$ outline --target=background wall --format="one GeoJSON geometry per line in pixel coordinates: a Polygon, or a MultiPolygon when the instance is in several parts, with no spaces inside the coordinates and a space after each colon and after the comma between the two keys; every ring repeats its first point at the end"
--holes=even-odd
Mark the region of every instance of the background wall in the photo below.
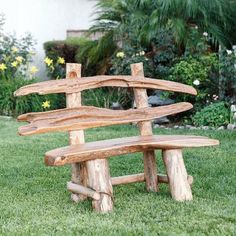
{"type": "Polygon", "coordinates": [[[92,14],[96,1],[92,0],[0,0],[0,7],[1,5],[0,13],[5,13],[6,23],[4,28],[5,32],[15,32],[19,36],[28,31],[32,33],[37,42],[36,49],[36,54],[34,58],[34,63],[40,70],[37,75],[43,78],[45,77],[44,56],[43,45],[44,41],[66,39],[66,30],[88,29],[92,22],[93,16],[92,14]]]}

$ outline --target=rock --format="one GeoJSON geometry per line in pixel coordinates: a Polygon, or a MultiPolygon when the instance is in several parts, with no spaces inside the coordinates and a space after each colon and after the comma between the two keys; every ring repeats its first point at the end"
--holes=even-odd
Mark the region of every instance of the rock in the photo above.
{"type": "Polygon", "coordinates": [[[111,108],[111,109],[116,110],[123,110],[123,109],[122,105],[118,102],[113,102],[111,108]]]}
{"type": "Polygon", "coordinates": [[[0,116],[0,119],[9,120],[13,119],[13,117],[9,116],[0,116]]]}
{"type": "Polygon", "coordinates": [[[163,95],[163,92],[161,91],[156,91],[154,95],[148,97],[148,104],[152,106],[156,106],[169,105],[174,103],[174,100],[167,98],[166,99],[163,95]]]}
{"type": "Polygon", "coordinates": [[[192,126],[191,128],[190,126],[190,130],[197,130],[197,127],[192,126]]]}
{"type": "Polygon", "coordinates": [[[159,128],[160,126],[158,124],[154,124],[153,128],[159,128]]]}
{"type": "Polygon", "coordinates": [[[180,127],[177,125],[175,125],[174,128],[177,129],[180,127]]]}
{"type": "Polygon", "coordinates": [[[179,129],[184,129],[186,127],[182,126],[179,126],[179,129]]]}
{"type": "Polygon", "coordinates": [[[236,125],[234,124],[228,124],[227,127],[228,130],[232,130],[236,129],[236,125]]]}
{"type": "Polygon", "coordinates": [[[158,118],[153,120],[154,124],[165,124],[170,122],[170,121],[165,115],[164,117],[158,118]]]}
{"type": "Polygon", "coordinates": [[[209,130],[210,129],[209,126],[202,126],[201,128],[204,130],[209,130]]]}
{"type": "Polygon", "coordinates": [[[216,129],[218,130],[224,130],[226,128],[223,126],[221,126],[216,129]]]}
{"type": "Polygon", "coordinates": [[[190,129],[191,129],[192,126],[190,125],[185,125],[185,128],[190,129]]]}

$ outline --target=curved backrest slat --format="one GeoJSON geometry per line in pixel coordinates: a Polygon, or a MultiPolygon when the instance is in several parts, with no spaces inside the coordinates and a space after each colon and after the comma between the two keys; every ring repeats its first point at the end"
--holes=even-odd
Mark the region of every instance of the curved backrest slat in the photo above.
{"type": "Polygon", "coordinates": [[[90,106],[83,106],[76,108],[69,108],[58,110],[46,112],[34,113],[30,113],[18,116],[18,121],[25,121],[30,122],[30,124],[19,128],[19,135],[29,135],[49,132],[56,131],[66,131],[87,129],[90,128],[106,126],[118,124],[126,124],[126,123],[143,121],[152,120],[152,119],[174,114],[188,110],[192,108],[192,104],[184,102],[181,103],[153,108],[148,107],[146,108],[123,110],[112,110],[103,108],[99,108],[90,106]]]}
{"type": "Polygon", "coordinates": [[[68,80],[68,79],[53,80],[36,83],[25,86],[15,91],[14,96],[21,96],[30,94],[34,93],[41,94],[64,93],[73,93],[80,92],[84,90],[97,88],[102,87],[130,87],[135,88],[156,89],[169,91],[186,93],[196,95],[197,93],[193,87],[179,83],[170,81],[155,79],[143,77],[125,76],[107,76],[103,76],[83,77],[79,79],[68,80]]]}

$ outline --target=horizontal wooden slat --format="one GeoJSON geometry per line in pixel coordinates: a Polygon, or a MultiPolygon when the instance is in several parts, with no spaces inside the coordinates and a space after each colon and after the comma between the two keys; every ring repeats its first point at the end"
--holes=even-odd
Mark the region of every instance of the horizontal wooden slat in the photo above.
{"type": "Polygon", "coordinates": [[[84,106],[77,108],[70,108],[52,111],[48,112],[32,113],[25,114],[18,117],[18,121],[26,121],[30,122],[30,124],[19,128],[19,135],[29,135],[42,133],[56,131],[65,131],[78,130],[110,125],[119,124],[149,120],[156,118],[162,117],[167,115],[171,115],[188,110],[192,108],[192,104],[183,102],[181,103],[153,108],[130,109],[128,110],[113,110],[88,106],[84,106]]]}
{"type": "MultiPolygon", "coordinates": [[[[112,185],[116,185],[127,184],[134,183],[143,182],[145,181],[145,177],[144,173],[138,173],[140,174],[127,175],[123,176],[113,177],[111,179],[112,185]]],[[[169,183],[167,175],[161,175],[159,174],[157,175],[158,183],[164,183],[168,184],[169,183]]],[[[193,181],[193,177],[189,175],[187,178],[190,185],[192,185],[193,181]]]]}
{"type": "Polygon", "coordinates": [[[153,135],[149,136],[138,136],[132,137],[98,141],[84,144],[71,146],[60,148],[50,151],[45,154],[45,164],[51,166],[59,166],[78,162],[82,162],[90,160],[108,158],[114,156],[143,151],[157,149],[171,149],[175,148],[196,147],[209,146],[218,145],[219,141],[214,139],[210,139],[206,137],[199,136],[167,135],[153,135]]]}
{"type": "Polygon", "coordinates": [[[179,83],[170,81],[155,79],[143,77],[125,76],[108,76],[102,75],[104,76],[84,77],[80,79],[68,80],[69,79],[51,80],[37,83],[28,85],[21,88],[15,91],[14,95],[17,96],[27,95],[33,93],[41,94],[62,93],[71,93],[80,92],[84,90],[97,88],[102,87],[127,87],[152,89],[156,89],[170,91],[186,93],[196,95],[197,93],[193,87],[179,83]]]}

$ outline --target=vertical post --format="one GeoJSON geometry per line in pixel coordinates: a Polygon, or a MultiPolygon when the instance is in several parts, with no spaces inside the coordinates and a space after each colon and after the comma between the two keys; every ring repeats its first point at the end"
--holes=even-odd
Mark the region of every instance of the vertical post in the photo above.
{"type": "MultiPolygon", "coordinates": [[[[86,164],[84,163],[74,163],[76,164],[72,164],[72,176],[71,180],[73,183],[80,184],[84,186],[88,185],[87,184],[87,175],[86,164]]],[[[81,64],[71,63],[67,63],[66,66],[66,79],[77,79],[81,77],[81,64]]],[[[78,92],[76,93],[66,94],[66,104],[67,108],[81,107],[81,94],[82,93],[78,92]]],[[[84,132],[83,130],[80,130],[76,131],[70,131],[69,134],[69,141],[70,145],[82,144],[85,142],[84,137],[84,132]]],[[[78,202],[87,198],[86,196],[80,194],[76,194],[72,193],[71,198],[74,202],[78,202]]]]}
{"type": "MultiPolygon", "coordinates": [[[[151,191],[156,192],[158,191],[157,167],[156,165],[155,154],[155,150],[150,150],[152,151],[147,151],[143,152],[144,160],[144,172],[146,183],[146,187],[147,191],[151,191]]],[[[136,106],[137,108],[141,108],[148,107],[148,100],[147,93],[146,89],[138,88],[134,88],[134,94],[136,106]]],[[[152,128],[151,121],[138,122],[140,132],[141,136],[152,135],[152,128]]],[[[132,76],[140,76],[144,77],[143,64],[141,63],[131,64],[131,72],[132,76]]]]}
{"type": "Polygon", "coordinates": [[[181,149],[171,149],[169,150],[163,150],[162,153],[163,160],[166,168],[168,179],[171,194],[173,199],[179,201],[192,200],[192,193],[190,185],[188,181],[188,178],[186,169],[184,163],[181,149]]]}

